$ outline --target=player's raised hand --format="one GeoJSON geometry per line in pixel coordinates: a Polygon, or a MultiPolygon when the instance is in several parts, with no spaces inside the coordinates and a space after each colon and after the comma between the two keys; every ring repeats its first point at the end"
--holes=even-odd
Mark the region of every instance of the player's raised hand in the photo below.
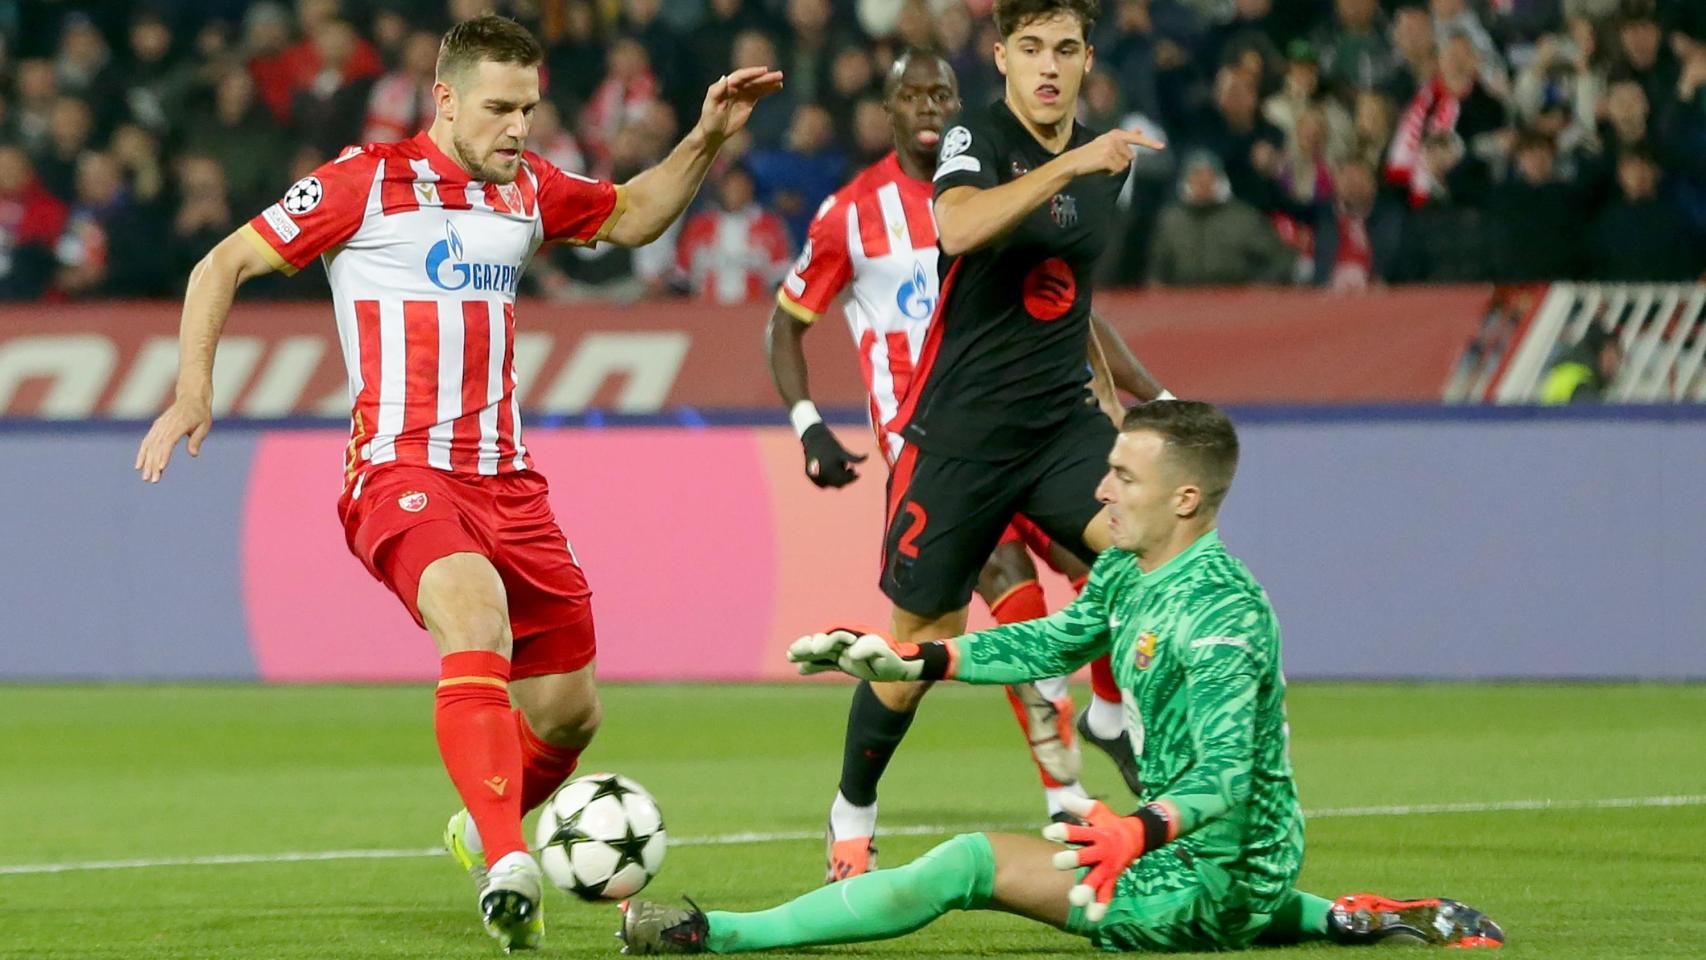
{"type": "Polygon", "coordinates": [[[164,471],[179,439],[188,437],[187,450],[191,456],[199,456],[201,445],[212,427],[211,401],[205,397],[185,396],[178,398],[155,420],[140,446],[134,466],[143,480],[152,483],[158,482],[164,471]]]}
{"type": "Polygon", "coordinates": [[[720,78],[710,86],[703,104],[699,126],[706,135],[720,140],[725,139],[744,127],[756,102],[780,90],[783,84],[783,74],[767,67],[749,67],[736,70],[720,78]]]}
{"type": "Polygon", "coordinates": [[[805,457],[805,467],[808,478],[820,488],[841,488],[851,483],[860,476],[855,467],[867,459],[867,455],[852,453],[845,448],[826,424],[819,422],[808,427],[801,436],[805,457]]]}
{"type": "Polygon", "coordinates": [[[1071,795],[1061,797],[1062,810],[1085,821],[1084,825],[1053,823],[1043,830],[1044,839],[1076,845],[1076,849],[1064,850],[1054,855],[1055,868],[1066,870],[1090,868],[1080,883],[1070,888],[1069,899],[1071,904],[1085,909],[1085,918],[1092,923],[1098,923],[1105,916],[1119,877],[1148,848],[1145,824],[1136,817],[1118,815],[1100,801],[1071,795]]]}
{"type": "Polygon", "coordinates": [[[1165,144],[1139,131],[1115,128],[1070,151],[1074,163],[1073,168],[1078,175],[1083,175],[1100,172],[1111,174],[1124,174],[1134,158],[1133,147],[1155,150],[1165,149],[1165,144]]]}

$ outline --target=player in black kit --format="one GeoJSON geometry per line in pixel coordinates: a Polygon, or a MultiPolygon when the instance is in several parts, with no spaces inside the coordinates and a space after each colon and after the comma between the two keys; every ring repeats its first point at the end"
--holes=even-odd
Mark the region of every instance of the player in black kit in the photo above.
{"type": "MultiPolygon", "coordinates": [[[[914,643],[960,635],[979,569],[1014,514],[1027,516],[1059,544],[1089,563],[1111,543],[1106,515],[1094,495],[1117,431],[1089,399],[1083,370],[1091,331],[1091,273],[1110,236],[1115,202],[1136,147],[1159,149],[1164,145],[1132,131],[1092,132],[1074,120],[1079,88],[1094,56],[1087,39],[1099,8],[1097,0],[997,0],[993,14],[1002,40],[995,47],[996,66],[1005,77],[1004,100],[966,113],[942,137],[934,187],[942,292],[910,389],[893,424],[907,441],[890,474],[881,587],[893,603],[893,640],[914,643]]],[[[874,788],[928,687],[927,683],[862,685],[849,718],[841,794],[832,813],[829,852],[832,880],[870,870],[876,808],[849,810],[844,791],[850,773],[874,788]]]]}

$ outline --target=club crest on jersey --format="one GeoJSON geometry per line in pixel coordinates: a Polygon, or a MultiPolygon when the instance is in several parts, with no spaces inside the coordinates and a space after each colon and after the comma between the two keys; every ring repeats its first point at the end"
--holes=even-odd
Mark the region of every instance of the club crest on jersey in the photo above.
{"type": "Polygon", "coordinates": [[[936,302],[931,293],[928,277],[920,262],[915,261],[911,279],[900,286],[897,291],[896,302],[899,309],[908,318],[917,320],[929,318],[936,302]]]}
{"type": "Polygon", "coordinates": [[[464,262],[464,247],[462,239],[452,224],[446,223],[446,236],[429,249],[425,263],[425,274],[433,284],[446,291],[455,291],[470,287],[477,291],[495,291],[514,295],[519,273],[515,265],[490,263],[464,262]]]}
{"type": "Polygon", "coordinates": [[[1135,650],[1135,665],[1137,670],[1142,671],[1147,670],[1151,665],[1155,657],[1157,638],[1154,634],[1146,631],[1141,633],[1137,638],[1135,650]]]}
{"type": "Polygon", "coordinates": [[[1078,220],[1075,197],[1063,193],[1052,196],[1050,207],[1050,215],[1057,225],[1063,228],[1068,228],[1076,224],[1078,220]]]}
{"type": "Polygon", "coordinates": [[[427,494],[423,492],[411,491],[399,497],[397,503],[402,510],[412,513],[418,513],[426,507],[428,500],[427,494]]]}

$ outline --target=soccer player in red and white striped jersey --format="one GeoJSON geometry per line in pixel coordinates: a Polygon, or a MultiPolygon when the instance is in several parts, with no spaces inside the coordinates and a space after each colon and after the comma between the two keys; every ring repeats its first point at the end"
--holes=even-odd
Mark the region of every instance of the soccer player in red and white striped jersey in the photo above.
{"type": "Polygon", "coordinates": [[[514,304],[518,277],[540,244],[556,241],[640,246],[658,237],[687,207],[722,144],[745,124],[756,100],[781,88],[781,74],[761,67],[735,71],[709,87],[698,124],[662,163],[620,186],[565,173],[524,147],[532,113],[540,98],[541,47],[523,27],[489,14],[459,23],[443,38],[436,66],[436,115],[429,129],[406,141],[353,147],[290,187],[281,199],[219,244],[192,272],[181,325],[181,365],[176,397],[142,442],[135,465],[146,481],[158,482],[180,437],[194,456],[211,427],[211,374],[217,341],[239,284],[270,271],[294,272],[321,258],[328,273],[354,410],[339,508],[350,549],[432,635],[442,658],[434,721],[441,755],[466,808],[451,819],[446,843],[477,881],[482,921],[506,949],[536,947],[543,932],[540,872],[521,835],[521,817],[566,779],[599,724],[590,591],[525,447],[516,397],[514,304]]]}
{"type": "MultiPolygon", "coordinates": [[[[765,337],[771,372],[805,450],[807,476],[820,487],[841,487],[857,479],[856,465],[865,458],[848,452],[825,425],[809,397],[801,338],[849,287],[844,311],[856,345],[869,402],[869,415],[883,461],[892,468],[905,443],[892,424],[909,392],[938,298],[938,238],[932,206],[932,183],[943,126],[960,105],[952,66],[937,56],[907,52],[898,58],[885,83],[885,105],[890,117],[896,150],[863,171],[823,203],[810,229],[806,246],[780,288],[765,337]]],[[[856,690],[849,718],[840,786],[830,813],[828,878],[833,882],[868,870],[876,816],[876,785],[909,725],[922,691],[864,683],[856,690]]],[[[1034,619],[1048,612],[1028,547],[1075,581],[1088,569],[1023,517],[1016,519],[977,577],[976,590],[1001,624],[1034,619]]],[[[1063,795],[1084,792],[1077,782],[1080,763],[1072,728],[1073,704],[1064,678],[1007,688],[1009,699],[1029,742],[1044,787],[1048,813],[1059,816],[1063,795]]],[[[1123,362],[1109,376],[1142,400],[1160,392],[1112,331],[1097,317],[1097,334],[1123,362]]],[[[1098,661],[1095,709],[1119,717],[1118,694],[1104,660],[1098,661]]]]}

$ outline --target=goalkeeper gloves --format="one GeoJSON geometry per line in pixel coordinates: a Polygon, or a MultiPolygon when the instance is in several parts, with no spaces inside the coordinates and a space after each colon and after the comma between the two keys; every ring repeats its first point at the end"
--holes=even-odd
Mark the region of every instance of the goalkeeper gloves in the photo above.
{"type": "Polygon", "coordinates": [[[1117,880],[1129,866],[1145,853],[1172,840],[1177,828],[1167,808],[1160,804],[1149,804],[1130,817],[1116,814],[1102,802],[1066,794],[1060,800],[1063,810],[1084,821],[1083,825],[1055,823],[1044,829],[1043,836],[1052,841],[1073,844],[1076,848],[1055,853],[1054,866],[1064,870],[1090,869],[1068,895],[1071,904],[1085,909],[1085,918],[1092,924],[1101,922],[1115,892],[1117,880]]]}
{"type": "Polygon", "coordinates": [[[948,641],[933,641],[923,644],[897,644],[881,634],[856,628],[832,628],[826,631],[801,637],[789,646],[788,659],[797,664],[802,675],[837,670],[863,680],[883,682],[946,680],[952,673],[953,649],[948,641]]]}
{"type": "Polygon", "coordinates": [[[829,427],[820,421],[805,428],[800,437],[805,455],[805,468],[808,478],[820,488],[841,488],[851,483],[860,476],[854,466],[868,459],[866,455],[853,453],[844,448],[829,427]]]}

